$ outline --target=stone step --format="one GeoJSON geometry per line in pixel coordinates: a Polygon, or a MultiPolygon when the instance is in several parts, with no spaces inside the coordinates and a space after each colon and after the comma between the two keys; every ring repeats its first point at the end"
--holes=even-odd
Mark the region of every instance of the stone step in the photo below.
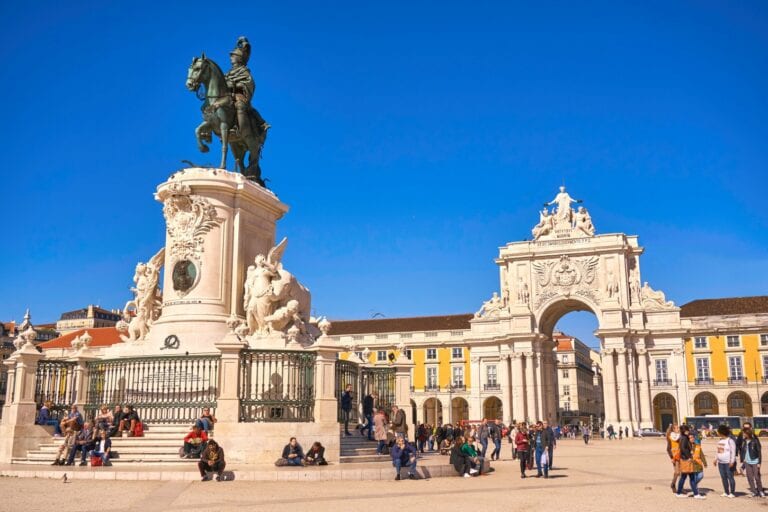
{"type": "Polygon", "coordinates": [[[369,448],[347,449],[342,447],[340,451],[341,455],[376,455],[376,448],[369,448]]]}
{"type": "Polygon", "coordinates": [[[370,455],[341,455],[339,461],[339,462],[343,464],[366,463],[384,463],[392,465],[392,459],[387,455],[375,455],[375,453],[370,455]]]}

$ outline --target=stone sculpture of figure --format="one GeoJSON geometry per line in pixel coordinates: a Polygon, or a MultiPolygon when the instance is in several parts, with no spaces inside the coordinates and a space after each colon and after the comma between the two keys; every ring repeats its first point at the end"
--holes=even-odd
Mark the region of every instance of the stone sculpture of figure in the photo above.
{"type": "Polygon", "coordinates": [[[130,289],[134,294],[134,298],[126,303],[123,312],[124,321],[128,322],[128,336],[120,336],[125,341],[144,340],[149,332],[152,325],[160,316],[162,308],[162,297],[159,286],[160,271],[163,265],[165,254],[164,247],[146,263],[137,264],[133,280],[136,285],[130,289]]]}
{"type": "Polygon", "coordinates": [[[251,135],[250,120],[248,116],[251,106],[251,100],[255,91],[255,83],[250,71],[247,66],[251,51],[251,47],[247,38],[242,36],[237,40],[236,47],[230,53],[231,70],[226,73],[225,78],[227,84],[233,95],[237,118],[237,124],[244,138],[251,135]]]}
{"type": "Polygon", "coordinates": [[[517,300],[518,304],[524,304],[528,303],[530,296],[527,282],[524,281],[522,277],[518,277],[517,300]]]}
{"type": "Polygon", "coordinates": [[[577,231],[581,231],[588,236],[594,236],[595,229],[590,216],[587,210],[582,206],[580,206],[575,214],[574,219],[574,227],[577,231]]]}
{"type": "MultiPolygon", "coordinates": [[[[282,308],[286,308],[291,304],[291,310],[296,309],[296,315],[303,323],[297,327],[305,334],[305,324],[309,322],[310,318],[311,297],[309,291],[289,272],[284,269],[280,261],[287,245],[287,237],[271,249],[266,257],[262,253],[255,258],[255,264],[248,267],[244,289],[244,306],[248,328],[248,336],[256,333],[264,335],[274,331],[284,331],[292,326],[286,323],[283,328],[275,328],[286,318],[273,316],[282,308]]],[[[283,309],[280,315],[285,315],[287,309],[283,309]]]]}
{"type": "Polygon", "coordinates": [[[268,324],[270,331],[279,331],[284,332],[294,326],[298,329],[301,334],[306,334],[305,324],[299,314],[299,303],[295,300],[289,300],[286,305],[277,309],[273,314],[266,316],[264,320],[268,324]]]}
{"type": "Polygon", "coordinates": [[[639,305],[642,301],[640,282],[638,272],[636,266],[633,266],[630,270],[629,282],[630,294],[630,303],[639,305]]]}
{"type": "Polygon", "coordinates": [[[502,301],[497,292],[493,292],[492,298],[484,302],[481,308],[474,314],[475,318],[479,318],[488,316],[493,313],[497,313],[502,310],[504,306],[502,301]]]}
{"type": "Polygon", "coordinates": [[[538,224],[532,229],[532,233],[535,241],[546,235],[550,234],[554,228],[554,217],[550,214],[549,210],[545,207],[540,213],[540,220],[538,224]]]}
{"type": "Polygon", "coordinates": [[[619,284],[617,279],[612,269],[608,269],[606,277],[605,290],[606,296],[609,298],[613,298],[618,295],[619,289],[619,284]]]}
{"type": "Polygon", "coordinates": [[[674,307],[674,303],[671,301],[667,301],[664,292],[653,290],[646,281],[640,291],[640,294],[642,298],[642,304],[645,306],[655,308],[661,308],[674,307]]]}
{"type": "Polygon", "coordinates": [[[570,223],[572,221],[573,213],[571,206],[572,203],[581,203],[581,200],[573,199],[566,191],[565,186],[561,186],[560,191],[556,196],[553,201],[544,204],[547,206],[557,205],[554,214],[558,221],[566,221],[570,223]]]}

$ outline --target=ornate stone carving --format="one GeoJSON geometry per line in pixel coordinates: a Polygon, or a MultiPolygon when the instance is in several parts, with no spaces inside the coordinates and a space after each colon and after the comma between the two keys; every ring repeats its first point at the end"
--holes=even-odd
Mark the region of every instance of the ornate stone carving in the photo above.
{"type": "Polygon", "coordinates": [[[532,265],[536,273],[539,285],[543,288],[550,286],[568,288],[583,282],[590,285],[594,280],[595,274],[599,261],[599,256],[593,256],[586,258],[577,259],[572,262],[568,255],[562,255],[558,262],[553,261],[545,262],[533,262],[532,265]]]}
{"type": "Polygon", "coordinates": [[[15,339],[13,343],[16,351],[21,350],[25,345],[29,344],[30,346],[34,345],[34,342],[37,337],[37,333],[34,329],[30,324],[27,328],[19,333],[15,339]]]}
{"type": "Polygon", "coordinates": [[[652,289],[646,281],[640,291],[641,302],[644,307],[650,310],[660,310],[673,308],[675,307],[674,302],[666,300],[665,294],[661,291],[657,291],[652,289]]]}
{"type": "Polygon", "coordinates": [[[508,313],[506,306],[496,292],[494,292],[490,300],[485,301],[480,309],[474,315],[475,318],[498,318],[503,313],[508,313]]]}
{"type": "Polygon", "coordinates": [[[588,237],[594,236],[595,230],[591,217],[584,207],[579,207],[578,211],[574,211],[571,205],[583,201],[574,199],[567,193],[563,185],[553,201],[544,204],[544,208],[540,213],[539,223],[531,230],[535,240],[588,237]],[[555,205],[554,210],[550,212],[547,207],[555,205]]]}
{"type": "Polygon", "coordinates": [[[517,304],[527,304],[530,299],[530,295],[528,283],[521,277],[518,277],[517,290],[517,304]]]}
{"type": "Polygon", "coordinates": [[[610,299],[618,299],[618,295],[620,288],[618,279],[614,272],[612,268],[608,268],[606,275],[606,281],[604,287],[604,292],[606,297],[610,299]]]}
{"type": "Polygon", "coordinates": [[[86,330],[82,335],[75,338],[71,343],[71,347],[76,351],[85,350],[89,348],[91,344],[92,340],[92,336],[86,330]]]}
{"type": "Polygon", "coordinates": [[[627,353],[627,349],[622,347],[623,348],[619,348],[615,349],[615,352],[620,355],[623,355],[627,353]]]}
{"type": "Polygon", "coordinates": [[[281,259],[287,245],[287,238],[284,238],[278,245],[271,249],[267,255],[259,254],[255,259],[254,265],[248,266],[244,290],[244,304],[249,335],[265,336],[274,333],[285,333],[295,325],[299,330],[299,337],[303,339],[308,333],[311,302],[310,292],[289,272],[282,267],[281,259]]]}
{"type": "Polygon", "coordinates": [[[318,322],[318,327],[322,333],[322,334],[327,336],[330,331],[332,327],[332,323],[325,317],[321,317],[318,322]]]}
{"type": "MultiPolygon", "coordinates": [[[[170,238],[169,253],[174,263],[184,261],[193,260],[199,264],[204,248],[204,236],[221,223],[222,219],[218,218],[216,208],[205,198],[192,195],[190,186],[182,183],[172,183],[157,194],[157,198],[164,203],[163,212],[166,222],[167,232],[170,238]]],[[[176,289],[186,293],[191,287],[174,287],[176,289]]]]}
{"type": "Polygon", "coordinates": [[[163,265],[166,249],[162,248],[146,263],[138,262],[133,279],[135,286],[130,289],[134,294],[134,298],[126,302],[123,312],[123,321],[116,325],[116,329],[121,332],[120,337],[125,342],[144,340],[149,332],[152,325],[160,316],[162,309],[162,294],[159,288],[160,271],[163,265]]]}

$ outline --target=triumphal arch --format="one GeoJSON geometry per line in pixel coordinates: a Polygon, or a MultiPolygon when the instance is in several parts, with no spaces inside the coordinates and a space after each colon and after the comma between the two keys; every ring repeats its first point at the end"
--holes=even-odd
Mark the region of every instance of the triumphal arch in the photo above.
{"type": "Polygon", "coordinates": [[[495,293],[476,314],[466,339],[473,346],[472,358],[495,352],[500,358],[500,377],[504,404],[511,404],[511,419],[557,419],[556,364],[552,334],[557,321],[571,311],[591,311],[597,318],[599,327],[595,333],[601,345],[605,415],[605,424],[630,428],[654,426],[651,396],[651,354],[680,353],[673,360],[684,373],[682,352],[684,332],[680,322],[680,310],[659,291],[655,291],[641,279],[641,256],[643,252],[637,236],[618,233],[596,235],[590,213],[561,186],[559,193],[539,214],[539,222],[532,230],[533,240],[509,243],[499,249],[500,293],[495,293]]]}

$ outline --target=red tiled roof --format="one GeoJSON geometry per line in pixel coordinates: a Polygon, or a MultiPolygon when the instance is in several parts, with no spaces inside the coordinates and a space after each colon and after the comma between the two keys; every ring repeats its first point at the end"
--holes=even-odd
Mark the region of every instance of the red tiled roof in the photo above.
{"type": "Polygon", "coordinates": [[[429,331],[469,330],[470,326],[469,321],[475,316],[471,314],[459,314],[454,315],[396,318],[371,319],[363,320],[331,320],[332,326],[329,334],[333,336],[344,335],[385,333],[394,332],[429,331]]]}
{"type": "Polygon", "coordinates": [[[754,296],[750,297],[740,297],[713,299],[701,299],[690,302],[681,306],[680,317],[696,317],[714,315],[733,315],[763,313],[768,313],[768,296],[754,296]]]}
{"type": "Polygon", "coordinates": [[[90,347],[97,347],[110,346],[121,341],[118,331],[113,327],[104,327],[100,328],[85,328],[74,331],[38,345],[42,350],[51,349],[71,348],[71,342],[77,337],[83,334],[87,331],[92,338],[90,347]]]}
{"type": "Polygon", "coordinates": [[[557,350],[568,351],[574,350],[573,343],[574,338],[564,333],[554,333],[552,337],[553,341],[557,341],[557,350]]]}

